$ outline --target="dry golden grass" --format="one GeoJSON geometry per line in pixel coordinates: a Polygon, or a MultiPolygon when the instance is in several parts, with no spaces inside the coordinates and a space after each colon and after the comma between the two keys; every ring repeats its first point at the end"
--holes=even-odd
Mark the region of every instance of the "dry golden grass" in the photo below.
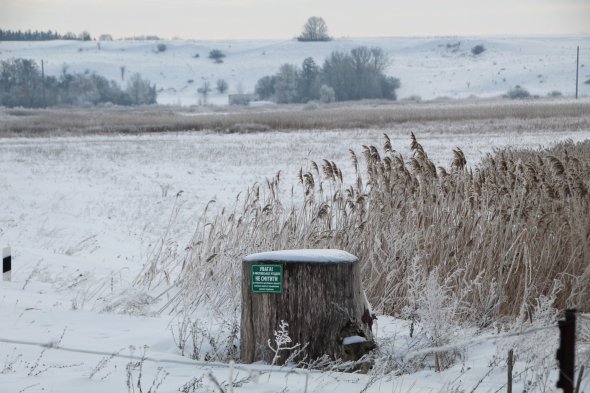
{"type": "Polygon", "coordinates": [[[363,265],[363,281],[370,301],[380,313],[399,315],[415,308],[411,293],[419,282],[431,282],[434,274],[445,294],[450,295],[461,318],[483,327],[502,317],[530,316],[540,297],[556,294],[554,306],[558,308],[574,307],[587,313],[590,309],[590,140],[577,144],[568,142],[546,151],[499,150],[473,169],[468,168],[461,150],[456,148],[450,168],[435,167],[418,141],[411,139],[412,157],[401,157],[385,135],[384,147],[363,146],[361,155],[350,151],[357,178],[350,186],[345,184],[337,164],[326,160],[300,172],[301,189],[293,191],[292,205],[279,197],[279,176],[249,190],[232,209],[210,217],[205,213],[199,221],[193,238],[182,260],[154,260],[139,281],[151,285],[165,281],[182,289],[168,306],[196,305],[203,301],[235,309],[239,304],[241,260],[245,255],[260,251],[303,248],[339,248],[358,256],[363,265]]]}
{"type": "Polygon", "coordinates": [[[179,108],[158,106],[133,108],[110,107],[44,109],[12,109],[0,108],[0,136],[26,136],[89,133],[127,133],[173,131],[208,130],[223,132],[241,132],[275,130],[357,128],[386,128],[391,125],[406,122],[418,122],[484,120],[494,123],[506,119],[527,119],[531,127],[548,122],[564,129],[590,128],[590,101],[535,100],[522,102],[499,100],[477,100],[421,103],[370,101],[358,103],[342,103],[323,106],[313,106],[291,105],[261,108],[239,107],[217,107],[179,108]]]}

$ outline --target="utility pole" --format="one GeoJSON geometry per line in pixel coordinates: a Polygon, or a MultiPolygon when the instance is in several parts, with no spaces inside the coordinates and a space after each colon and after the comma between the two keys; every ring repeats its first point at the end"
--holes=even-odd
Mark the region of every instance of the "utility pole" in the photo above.
{"type": "Polygon", "coordinates": [[[580,68],[580,47],[579,45],[577,51],[576,56],[576,101],[578,98],[578,75],[580,68]]]}

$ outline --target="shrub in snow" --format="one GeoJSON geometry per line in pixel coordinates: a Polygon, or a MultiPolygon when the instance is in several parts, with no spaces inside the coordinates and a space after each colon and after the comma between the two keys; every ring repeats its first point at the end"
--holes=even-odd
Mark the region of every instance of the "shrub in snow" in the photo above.
{"type": "Polygon", "coordinates": [[[149,81],[142,78],[140,74],[136,73],[130,77],[126,91],[130,98],[132,103],[136,105],[151,104],[155,104],[157,95],[156,90],[155,84],[151,85],[149,81]]]}
{"type": "Polygon", "coordinates": [[[239,323],[234,320],[227,320],[214,318],[206,322],[197,318],[193,319],[186,312],[179,315],[178,320],[172,325],[171,329],[174,342],[182,356],[187,356],[194,360],[205,361],[221,361],[226,362],[234,360],[238,360],[238,342],[240,331],[239,323]]]}
{"type": "Polygon", "coordinates": [[[108,34],[101,34],[99,37],[99,41],[113,41],[113,39],[112,35],[108,34]]]}
{"type": "Polygon", "coordinates": [[[320,86],[320,101],[323,103],[331,103],[335,102],[336,98],[336,96],[333,88],[329,86],[325,85],[320,86]]]}
{"type": "Polygon", "coordinates": [[[273,98],[275,93],[275,87],[274,87],[276,80],[276,76],[265,76],[257,81],[255,88],[255,92],[259,100],[267,100],[273,98]]]}
{"type": "Polygon", "coordinates": [[[486,49],[483,45],[479,44],[471,48],[471,53],[476,56],[484,52],[486,49]]]}
{"type": "Polygon", "coordinates": [[[167,49],[167,45],[163,43],[159,43],[157,46],[157,52],[165,52],[167,49]]]}
{"type": "MultiPolygon", "coordinates": [[[[456,330],[468,310],[463,301],[472,290],[472,285],[464,286],[458,293],[452,284],[456,279],[455,274],[445,277],[439,272],[439,268],[435,267],[432,271],[427,272],[419,258],[414,258],[410,267],[410,276],[407,282],[407,290],[408,304],[402,311],[402,317],[412,320],[410,336],[416,336],[417,347],[428,348],[440,348],[448,345],[455,336],[456,330]]],[[[430,358],[437,372],[449,368],[460,354],[457,350],[445,351],[435,350],[430,358]]]]}
{"type": "Polygon", "coordinates": [[[504,97],[511,99],[526,99],[531,98],[531,94],[525,89],[518,85],[516,85],[516,86],[507,92],[504,97]]]}
{"type": "Polygon", "coordinates": [[[516,360],[526,365],[520,377],[527,381],[527,391],[548,391],[550,386],[550,374],[557,368],[557,364],[555,355],[557,350],[559,337],[555,328],[558,318],[558,312],[555,307],[555,302],[559,293],[564,290],[563,282],[555,279],[553,287],[546,296],[542,294],[535,300],[522,305],[520,313],[515,323],[507,330],[515,335],[502,339],[498,344],[496,357],[500,360],[504,360],[508,351],[513,349],[516,360]]]}
{"type": "Polygon", "coordinates": [[[209,58],[215,61],[215,63],[221,63],[223,62],[223,58],[227,57],[226,56],[221,50],[217,49],[212,49],[209,54],[209,58]]]}

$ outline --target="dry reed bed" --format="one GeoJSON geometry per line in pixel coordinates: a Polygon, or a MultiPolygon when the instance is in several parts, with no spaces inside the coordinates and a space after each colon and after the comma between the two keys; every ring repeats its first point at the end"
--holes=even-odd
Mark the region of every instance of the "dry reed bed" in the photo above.
{"type": "Polygon", "coordinates": [[[351,185],[345,184],[340,170],[334,162],[311,163],[310,168],[300,171],[300,186],[287,198],[280,198],[280,176],[251,188],[237,201],[235,207],[208,218],[206,211],[198,222],[193,239],[182,255],[172,255],[164,250],[155,255],[138,283],[149,286],[167,285],[181,289],[168,301],[167,308],[189,310],[205,302],[234,315],[239,305],[241,259],[247,254],[268,250],[306,248],[340,248],[357,255],[362,263],[364,285],[370,301],[378,312],[409,317],[419,315],[415,292],[434,283],[442,303],[453,304],[453,318],[484,326],[505,316],[530,316],[541,296],[555,295],[555,308],[575,307],[590,312],[590,141],[574,144],[568,141],[546,151],[502,150],[490,155],[474,168],[468,168],[461,150],[456,148],[451,168],[435,167],[420,144],[412,135],[412,157],[401,157],[386,136],[383,150],[363,145],[361,154],[350,151],[357,177],[351,185]]]}
{"type": "Polygon", "coordinates": [[[323,106],[313,105],[292,105],[264,108],[209,107],[188,109],[156,106],[135,108],[107,107],[97,108],[25,109],[0,109],[0,136],[29,136],[85,132],[97,134],[108,133],[180,131],[184,130],[210,130],[224,132],[237,132],[303,129],[365,128],[386,127],[395,123],[414,122],[481,120],[500,121],[504,119],[537,119],[539,123],[544,120],[567,119],[562,127],[577,129],[590,127],[590,101],[550,101],[538,100],[521,102],[479,100],[436,103],[401,103],[381,102],[343,103],[323,106]]]}

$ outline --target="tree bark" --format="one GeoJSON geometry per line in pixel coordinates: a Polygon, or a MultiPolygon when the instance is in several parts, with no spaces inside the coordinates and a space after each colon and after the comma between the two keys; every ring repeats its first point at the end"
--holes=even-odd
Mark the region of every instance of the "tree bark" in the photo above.
{"type": "Polygon", "coordinates": [[[243,259],[242,280],[241,352],[241,360],[247,363],[262,360],[271,364],[274,360],[279,364],[284,363],[295,350],[303,348],[300,358],[311,360],[327,355],[332,359],[355,360],[374,348],[372,326],[374,317],[361,287],[360,266],[357,258],[345,252],[337,250],[293,250],[254,254],[243,259]],[[252,265],[281,265],[283,270],[281,293],[254,293],[252,283],[252,265]],[[290,347],[299,344],[297,349],[280,351],[277,358],[269,345],[276,349],[275,332],[279,330],[281,321],[288,322],[288,334],[292,341],[283,347],[290,347]]]}

